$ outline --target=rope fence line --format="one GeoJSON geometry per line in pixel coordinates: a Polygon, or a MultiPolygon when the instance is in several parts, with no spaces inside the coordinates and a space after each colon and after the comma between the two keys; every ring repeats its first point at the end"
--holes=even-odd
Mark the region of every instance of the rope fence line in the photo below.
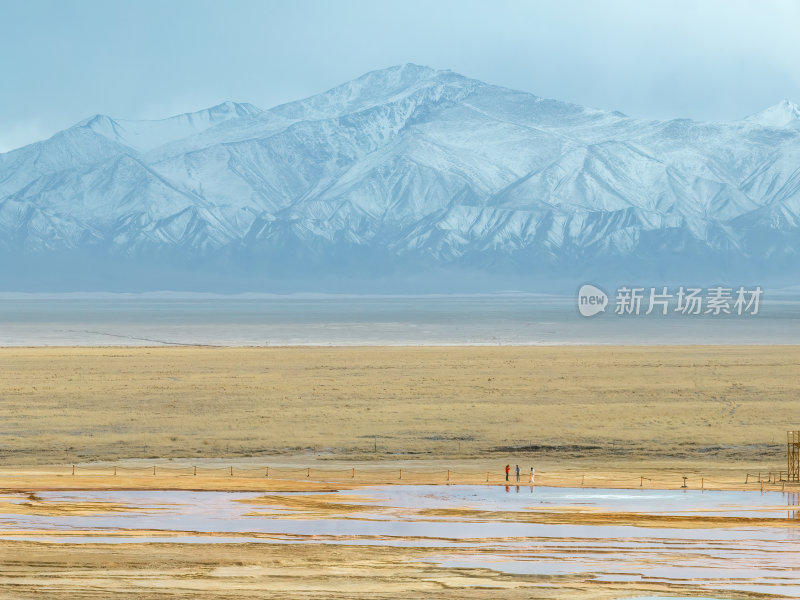
{"type": "Polygon", "coordinates": [[[789,476],[788,471],[769,471],[767,472],[747,473],[745,483],[749,483],[751,477],[757,480],[758,483],[766,482],[767,483],[776,483],[789,482],[789,476]],[[766,480],[762,477],[766,475],[766,480]]]}
{"type": "Polygon", "coordinates": [[[797,485],[797,482],[793,482],[789,479],[789,475],[788,471],[767,471],[769,472],[746,473],[745,484],[749,484],[751,476],[753,479],[753,483],[759,484],[763,493],[765,485],[772,485],[776,486],[780,484],[781,490],[785,490],[787,485],[797,485]]]}
{"type": "MultiPolygon", "coordinates": [[[[221,477],[247,479],[306,479],[316,481],[344,481],[381,482],[402,481],[412,483],[481,483],[507,485],[533,485],[524,475],[519,481],[513,474],[508,480],[504,472],[480,471],[459,471],[448,469],[369,468],[348,468],[330,469],[311,467],[237,466],[177,466],[155,464],[151,466],[133,466],[87,467],[71,465],[71,476],[129,476],[154,477],[164,476],[209,477],[221,477]]],[[[696,473],[691,476],[665,475],[650,477],[643,475],[617,475],[613,473],[571,474],[551,474],[536,472],[535,485],[570,484],[570,476],[574,477],[574,487],[601,487],[621,484],[626,487],[653,488],[670,487],[701,490],[729,488],[736,483],[731,480],[715,480],[696,473]]],[[[744,485],[759,485],[762,492],[767,488],[786,490],[787,485],[792,486],[786,471],[745,473],[744,485]]]]}

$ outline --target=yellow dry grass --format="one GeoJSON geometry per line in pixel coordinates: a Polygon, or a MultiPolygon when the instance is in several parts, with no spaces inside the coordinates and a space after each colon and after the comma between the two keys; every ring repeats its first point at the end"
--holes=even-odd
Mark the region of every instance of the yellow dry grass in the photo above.
{"type": "Polygon", "coordinates": [[[701,458],[728,464],[734,461],[780,465],[786,429],[800,425],[800,347],[598,347],[228,348],[0,348],[0,460],[4,465],[53,464],[149,457],[236,457],[324,452],[337,459],[503,457],[520,453],[546,460],[570,460],[580,457],[616,461],[701,458]]]}
{"type": "MultiPolygon", "coordinates": [[[[745,471],[784,467],[785,429],[800,427],[800,347],[469,347],[445,348],[0,348],[0,479],[3,488],[32,494],[22,505],[10,491],[0,501],[8,512],[53,516],[125,509],[88,502],[42,505],[35,490],[62,489],[205,489],[261,491],[253,512],[291,508],[305,519],[352,511],[346,489],[374,483],[442,483],[449,468],[456,483],[483,483],[483,471],[491,472],[492,483],[502,482],[502,465],[519,461],[524,468],[536,464],[538,484],[570,486],[677,487],[688,474],[690,487],[741,487],[745,471]],[[314,496],[280,495],[290,491],[317,492],[343,490],[327,503],[314,496]],[[272,465],[270,477],[259,474],[264,465],[272,465]]],[[[651,581],[608,583],[577,575],[514,575],[484,568],[459,568],[436,565],[437,548],[317,544],[121,544],[42,543],[0,540],[0,597],[110,598],[134,595],[138,598],[382,598],[612,598],[705,591],[651,581]]],[[[498,515],[511,522],[579,523],[704,528],[729,526],[726,522],[689,514],[677,518],[586,512],[567,514],[552,510],[498,515]]],[[[726,592],[726,598],[752,598],[758,594],[726,592]]],[[[468,557],[475,549],[450,550],[468,557]]]]}

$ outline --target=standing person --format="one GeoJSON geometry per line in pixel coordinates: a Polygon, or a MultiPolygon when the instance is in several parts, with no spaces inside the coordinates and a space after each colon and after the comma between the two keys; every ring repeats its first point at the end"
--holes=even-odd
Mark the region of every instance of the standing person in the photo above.
{"type": "Polygon", "coordinates": [[[509,481],[510,466],[508,463],[505,468],[505,473],[506,481],[509,481]]]}
{"type": "Polygon", "coordinates": [[[534,484],[534,480],[535,474],[534,467],[531,467],[530,472],[530,484],[534,484]]]}
{"type": "Polygon", "coordinates": [[[515,471],[516,477],[516,481],[519,482],[520,480],[520,468],[518,464],[517,463],[515,471]]]}

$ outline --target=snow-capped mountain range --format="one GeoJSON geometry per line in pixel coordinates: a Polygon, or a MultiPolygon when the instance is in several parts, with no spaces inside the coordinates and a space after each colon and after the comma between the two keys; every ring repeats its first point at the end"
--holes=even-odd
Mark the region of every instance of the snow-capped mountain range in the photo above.
{"type": "Polygon", "coordinates": [[[505,281],[504,287],[528,288],[554,278],[600,276],[680,279],[701,277],[745,283],[766,276],[791,281],[800,271],[800,106],[786,101],[734,123],[643,120],[548,99],[470,79],[456,73],[408,64],[370,73],[321,94],[266,110],[232,102],[158,121],[130,121],[97,114],[45,140],[0,155],[0,248],[4,256],[2,288],[34,286],[163,288],[168,285],[215,288],[282,281],[458,277],[505,281]]]}

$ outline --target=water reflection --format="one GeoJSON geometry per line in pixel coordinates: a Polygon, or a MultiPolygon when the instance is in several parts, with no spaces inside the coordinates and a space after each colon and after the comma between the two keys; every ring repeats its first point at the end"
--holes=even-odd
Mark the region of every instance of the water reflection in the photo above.
{"type": "Polygon", "coordinates": [[[162,491],[41,492],[32,515],[28,495],[4,494],[8,513],[0,515],[0,538],[73,543],[196,543],[233,542],[297,544],[336,544],[429,548],[431,553],[427,560],[445,566],[489,569],[533,575],[571,574],[607,582],[651,582],[693,586],[703,590],[769,593],[800,597],[800,546],[797,542],[800,492],[728,492],[689,490],[615,490],[521,486],[453,486],[387,486],[347,491],[347,499],[325,493],[287,493],[260,495],[252,493],[162,491]],[[57,512],[60,503],[111,503],[129,508],[128,512],[110,512],[96,506],[91,513],[57,512]],[[598,524],[581,516],[626,514],[625,524],[598,524]],[[658,527],[647,520],[656,515],[682,517],[658,527]],[[740,517],[762,519],[756,527],[740,517]],[[563,515],[551,523],[543,515],[563,515]],[[708,522],[695,519],[704,515],[716,519],[708,522]]]}
{"type": "Polygon", "coordinates": [[[800,492],[794,491],[785,493],[788,507],[789,509],[787,513],[788,518],[793,519],[800,519],[800,492]]]}

